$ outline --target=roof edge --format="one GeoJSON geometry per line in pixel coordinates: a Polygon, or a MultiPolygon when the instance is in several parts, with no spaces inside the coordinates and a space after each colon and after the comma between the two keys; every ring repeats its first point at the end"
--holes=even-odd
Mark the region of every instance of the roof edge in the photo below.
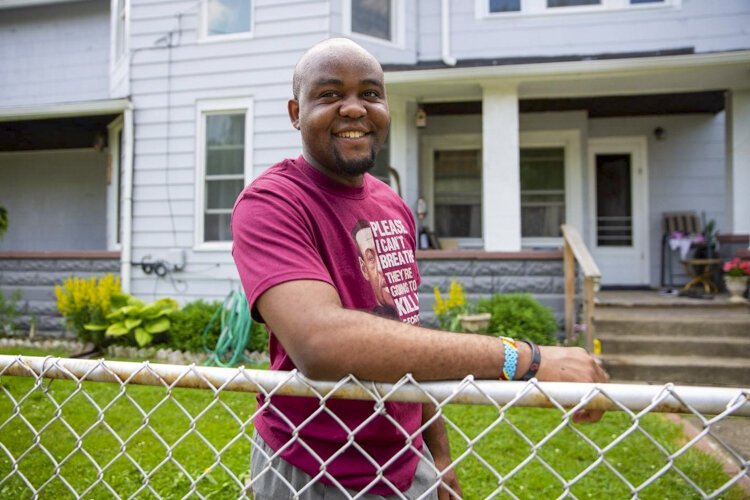
{"type": "Polygon", "coordinates": [[[586,72],[591,73],[609,73],[613,72],[658,70],[694,67],[750,63],[750,49],[695,54],[682,49],[672,51],[663,51],[644,55],[644,53],[624,55],[618,58],[611,54],[605,57],[554,58],[508,59],[506,64],[489,64],[489,62],[502,60],[483,60],[489,65],[476,65],[477,60],[473,60],[474,65],[462,64],[461,59],[456,67],[447,67],[421,68],[415,65],[406,70],[400,65],[384,65],[386,84],[437,81],[450,81],[492,79],[510,79],[529,78],[586,72]]]}
{"type": "Polygon", "coordinates": [[[7,121],[29,120],[55,118],[109,114],[121,113],[129,107],[130,103],[128,99],[124,98],[120,99],[115,99],[69,103],[62,103],[44,104],[32,106],[11,107],[5,108],[0,107],[0,122],[7,121]]]}

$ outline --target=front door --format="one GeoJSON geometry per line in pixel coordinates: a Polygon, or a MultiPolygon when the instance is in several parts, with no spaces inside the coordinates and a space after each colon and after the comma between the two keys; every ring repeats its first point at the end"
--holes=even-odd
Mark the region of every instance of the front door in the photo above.
{"type": "Polygon", "coordinates": [[[645,286],[649,284],[649,264],[647,238],[648,206],[647,181],[646,141],[643,137],[591,139],[589,143],[589,161],[591,190],[591,229],[589,237],[589,246],[602,274],[601,284],[607,286],[645,286]]]}

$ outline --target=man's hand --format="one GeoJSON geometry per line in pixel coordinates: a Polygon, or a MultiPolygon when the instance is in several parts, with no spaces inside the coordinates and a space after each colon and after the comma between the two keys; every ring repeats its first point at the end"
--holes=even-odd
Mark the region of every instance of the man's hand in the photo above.
{"type": "MultiPolygon", "coordinates": [[[[441,481],[447,485],[450,489],[450,490],[441,484],[438,490],[438,500],[459,500],[462,496],[462,492],[455,469],[451,469],[443,475],[441,481]]],[[[437,459],[435,463],[438,470],[443,471],[450,465],[450,461],[447,463],[439,463],[437,459]]]]}
{"type": "MultiPolygon", "coordinates": [[[[573,347],[540,346],[541,356],[541,363],[537,375],[538,380],[547,381],[605,383],[609,381],[609,377],[602,367],[599,360],[581,348],[573,347]]],[[[591,410],[583,409],[576,412],[573,417],[573,421],[577,423],[590,422],[598,422],[602,417],[604,412],[600,410],[591,410]]]]}

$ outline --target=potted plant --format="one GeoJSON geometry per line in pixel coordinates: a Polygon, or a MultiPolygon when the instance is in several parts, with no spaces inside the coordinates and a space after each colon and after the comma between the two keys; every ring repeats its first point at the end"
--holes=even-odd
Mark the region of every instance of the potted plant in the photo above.
{"type": "Polygon", "coordinates": [[[744,261],[738,257],[734,258],[723,265],[724,279],[727,289],[730,293],[730,302],[735,303],[743,303],[747,301],[742,297],[747,287],[748,276],[750,276],[750,262],[744,261]]]}

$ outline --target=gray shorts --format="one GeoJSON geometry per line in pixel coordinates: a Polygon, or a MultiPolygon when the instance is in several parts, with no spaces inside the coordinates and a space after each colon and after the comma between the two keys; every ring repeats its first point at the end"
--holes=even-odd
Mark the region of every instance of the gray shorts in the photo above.
{"type": "Polygon", "coordinates": [[[312,481],[312,477],[282,459],[277,457],[269,463],[269,458],[276,452],[255,432],[251,454],[251,472],[252,482],[251,487],[255,500],[282,500],[299,498],[301,500],[342,500],[355,498],[366,500],[393,499],[399,498],[437,500],[437,487],[439,483],[432,457],[426,445],[422,449],[423,458],[419,461],[411,487],[405,492],[387,497],[371,494],[357,496],[359,491],[346,489],[346,493],[336,486],[330,486],[317,481],[298,496],[294,495],[312,481]]]}

